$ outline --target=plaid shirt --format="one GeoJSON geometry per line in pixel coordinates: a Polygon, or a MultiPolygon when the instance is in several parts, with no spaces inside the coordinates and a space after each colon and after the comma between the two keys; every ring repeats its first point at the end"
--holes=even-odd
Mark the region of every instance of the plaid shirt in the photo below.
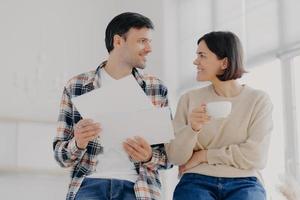
{"type": "MultiPolygon", "coordinates": [[[[71,167],[71,180],[66,200],[74,200],[76,195],[85,176],[94,172],[98,163],[97,155],[103,152],[103,149],[98,139],[89,142],[87,148],[83,150],[77,148],[73,132],[74,130],[74,125],[82,118],[72,103],[72,98],[86,93],[101,87],[101,79],[100,68],[106,65],[104,61],[96,70],[76,76],[70,80],[64,89],[62,97],[58,122],[57,135],[54,140],[53,145],[54,153],[56,161],[63,167],[71,167]]],[[[160,184],[158,169],[166,169],[171,167],[167,159],[163,143],[159,145],[152,145],[153,157],[148,163],[133,162],[138,173],[138,178],[135,183],[134,186],[135,193],[137,200],[155,200],[160,199],[161,195],[161,182],[160,184]]],[[[134,68],[132,72],[133,75],[146,94],[151,99],[154,106],[157,107],[164,107],[168,106],[167,89],[157,78],[149,76],[143,76],[134,68]]]]}

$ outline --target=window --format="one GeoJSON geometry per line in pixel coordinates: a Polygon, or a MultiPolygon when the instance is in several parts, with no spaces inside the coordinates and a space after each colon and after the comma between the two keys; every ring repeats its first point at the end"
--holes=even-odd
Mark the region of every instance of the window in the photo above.
{"type": "Polygon", "coordinates": [[[265,64],[248,69],[249,73],[244,76],[241,80],[241,82],[246,84],[253,88],[260,89],[268,93],[272,101],[274,107],[273,112],[273,118],[274,128],[272,134],[271,142],[269,152],[269,156],[267,166],[263,171],[263,175],[268,196],[269,199],[276,199],[277,191],[276,186],[279,181],[279,175],[284,174],[284,143],[283,120],[282,92],[281,69],[280,60],[272,60],[274,61],[265,64]]]}
{"type": "MultiPolygon", "coordinates": [[[[296,100],[296,108],[297,126],[297,130],[298,146],[299,148],[300,140],[300,78],[299,80],[300,74],[300,56],[299,56],[295,58],[293,63],[294,71],[295,88],[296,100]]],[[[298,174],[300,171],[300,163],[297,164],[298,170],[298,174]]],[[[298,160],[300,160],[300,152],[298,152],[299,157],[298,160]]]]}

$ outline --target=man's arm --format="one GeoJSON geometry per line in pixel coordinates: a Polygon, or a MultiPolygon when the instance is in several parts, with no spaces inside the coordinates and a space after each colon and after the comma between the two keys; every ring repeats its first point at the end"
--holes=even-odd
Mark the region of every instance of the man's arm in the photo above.
{"type": "Polygon", "coordinates": [[[87,148],[88,142],[96,138],[99,134],[101,130],[99,123],[93,123],[93,121],[89,119],[83,119],[78,122],[75,127],[73,119],[73,108],[71,100],[70,95],[65,87],[63,94],[61,102],[58,122],[57,135],[54,140],[53,144],[54,154],[56,161],[63,167],[68,167],[76,165],[82,158],[87,148]]]}

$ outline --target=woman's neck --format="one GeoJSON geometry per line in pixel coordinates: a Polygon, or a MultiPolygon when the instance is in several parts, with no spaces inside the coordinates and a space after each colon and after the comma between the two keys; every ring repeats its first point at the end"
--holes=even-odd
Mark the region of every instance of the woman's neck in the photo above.
{"type": "Polygon", "coordinates": [[[233,97],[238,96],[241,92],[243,88],[243,84],[242,86],[238,81],[234,80],[226,81],[222,81],[216,80],[218,81],[213,81],[212,83],[214,90],[218,96],[229,97],[233,97]]]}

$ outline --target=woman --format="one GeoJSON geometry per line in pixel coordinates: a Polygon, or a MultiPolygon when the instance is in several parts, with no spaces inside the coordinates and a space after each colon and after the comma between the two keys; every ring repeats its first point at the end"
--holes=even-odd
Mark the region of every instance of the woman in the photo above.
{"type": "Polygon", "coordinates": [[[197,68],[197,81],[208,81],[212,84],[205,87],[189,91],[180,98],[175,117],[173,122],[176,136],[167,147],[167,153],[171,162],[180,166],[179,171],[182,176],[174,192],[173,200],[203,200],[214,200],[218,199],[227,200],[265,200],[266,196],[259,170],[263,169],[266,164],[272,126],[272,104],[267,94],[261,91],[253,89],[246,85],[241,85],[236,79],[241,78],[244,72],[242,49],[240,42],[237,36],[230,32],[212,32],[205,35],[198,40],[197,57],[194,62],[197,68]],[[213,118],[206,113],[206,102],[228,101],[232,104],[231,113],[225,118],[213,118]]]}

